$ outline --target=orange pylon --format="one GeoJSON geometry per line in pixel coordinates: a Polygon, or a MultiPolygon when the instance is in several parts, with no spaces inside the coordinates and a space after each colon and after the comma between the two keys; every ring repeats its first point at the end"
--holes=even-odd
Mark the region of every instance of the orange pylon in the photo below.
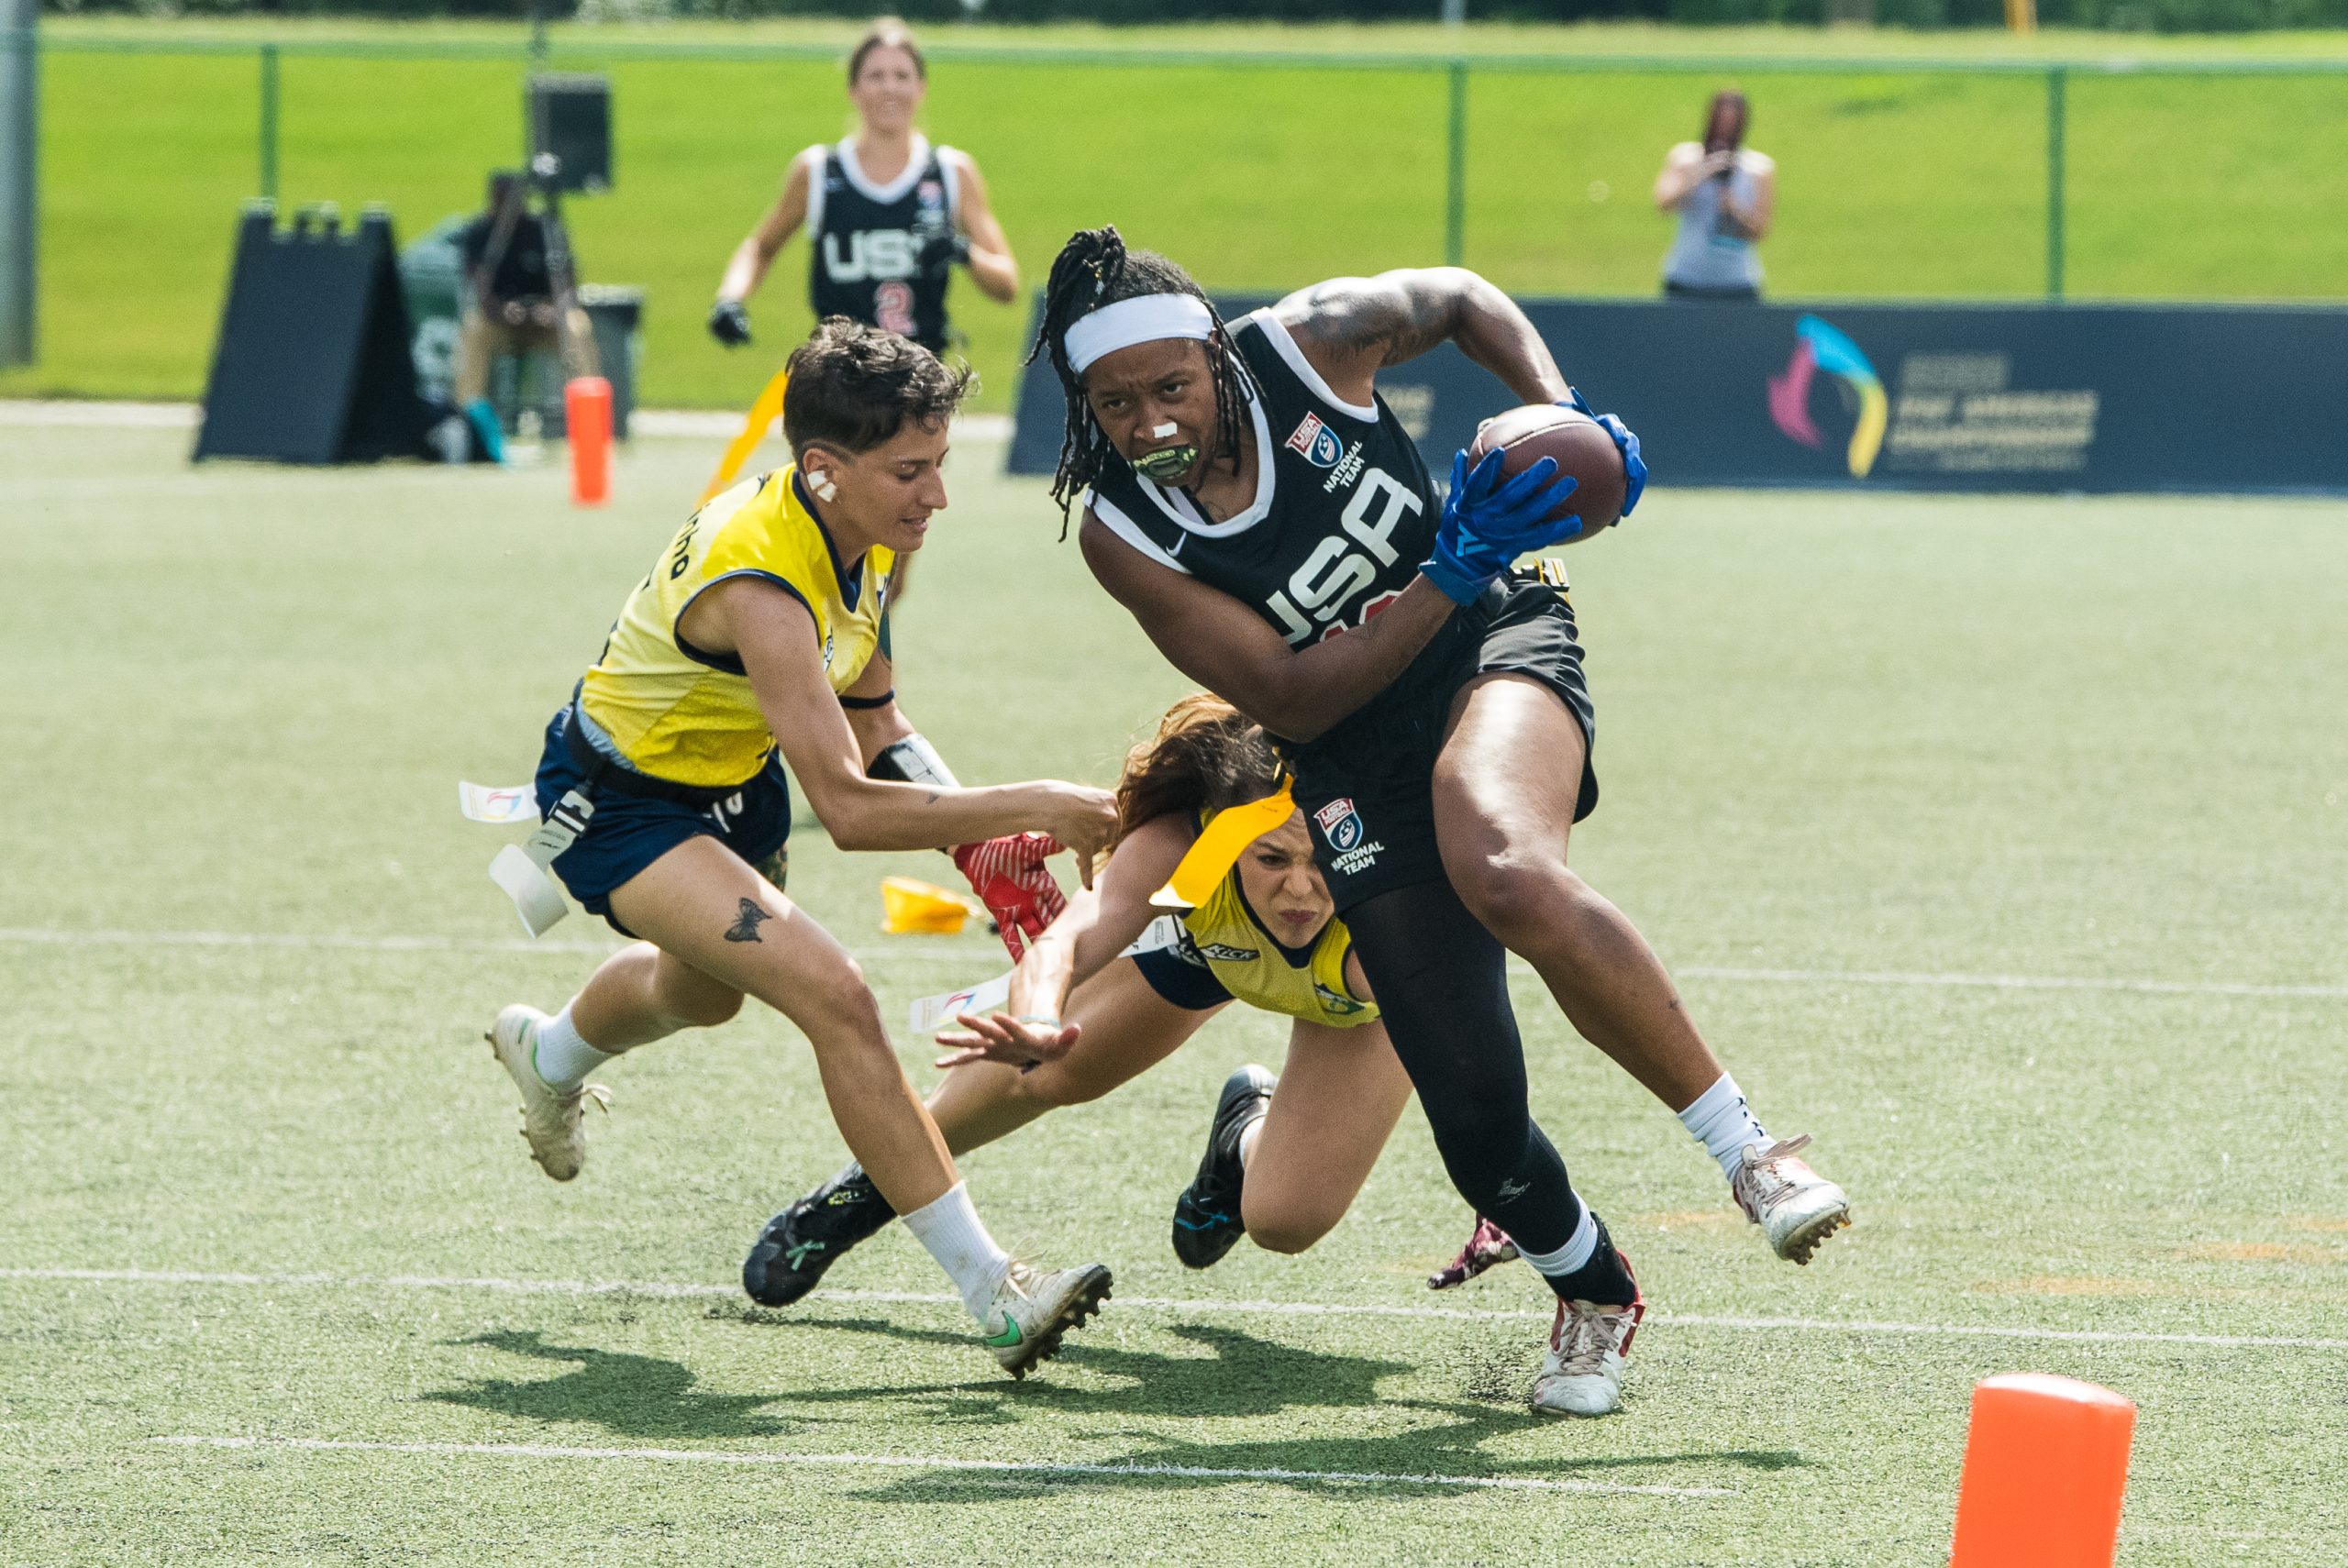
{"type": "Polygon", "coordinates": [[[609,499],[610,451],[613,422],[612,392],[609,381],[600,376],[570,379],[565,387],[565,422],[570,459],[573,503],[581,506],[602,505],[609,499]]]}
{"type": "Polygon", "coordinates": [[[2115,1555],[2135,1413],[2133,1402],[2106,1388],[2065,1376],[2011,1373],[1985,1379],[1976,1388],[1957,1507],[1951,1568],[2111,1568],[2115,1555]]]}

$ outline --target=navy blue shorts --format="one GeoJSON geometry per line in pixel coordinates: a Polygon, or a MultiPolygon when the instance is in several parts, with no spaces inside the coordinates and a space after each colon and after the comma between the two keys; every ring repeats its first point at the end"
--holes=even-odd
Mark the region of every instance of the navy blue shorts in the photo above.
{"type": "Polygon", "coordinates": [[[1188,957],[1178,948],[1167,946],[1134,952],[1128,955],[1153,990],[1170,1004],[1191,1010],[1206,1011],[1234,999],[1229,991],[1204,963],[1188,957]]]}
{"type": "MultiPolygon", "coordinates": [[[[762,771],[732,795],[704,808],[627,794],[607,785],[593,797],[594,812],[585,833],[552,862],[552,869],[581,905],[626,936],[636,935],[611,915],[608,896],[675,846],[701,834],[715,837],[780,888],[783,885],[792,809],[788,782],[779,754],[770,754],[762,771]]],[[[565,734],[570,710],[567,705],[549,723],[535,781],[541,820],[563,794],[581,782],[582,772],[570,755],[565,734]]]]}

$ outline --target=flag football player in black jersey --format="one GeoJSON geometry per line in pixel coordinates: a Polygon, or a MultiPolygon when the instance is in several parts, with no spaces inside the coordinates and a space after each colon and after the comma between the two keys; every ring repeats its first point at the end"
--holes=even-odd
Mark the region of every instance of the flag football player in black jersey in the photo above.
{"type": "Polygon", "coordinates": [[[811,239],[810,299],[817,320],[839,315],[912,337],[934,352],[944,353],[947,339],[947,291],[952,267],[965,265],[982,293],[1006,304],[1018,294],[1019,272],[974,160],[958,149],[933,145],[914,127],[926,87],[925,61],[909,29],[891,17],[873,24],[849,56],[847,88],[858,119],[855,133],[835,145],[810,146],[792,161],[779,199],[731,257],[708,319],[709,331],[722,343],[736,348],[751,340],[746,300],[757,290],[781,247],[803,226],[811,239]]]}
{"type": "MultiPolygon", "coordinates": [[[[1561,573],[1512,571],[1517,556],[1580,536],[1579,517],[1551,521],[1573,486],[1546,458],[1508,479],[1496,452],[1471,469],[1460,453],[1446,493],[1434,486],[1412,440],[1374,390],[1377,372],[1450,341],[1527,403],[1580,403],[1532,325],[1506,295],[1473,272],[1450,267],[1328,281],[1226,325],[1182,269],[1103,228],[1076,234],[1053,264],[1036,349],[1061,377],[1069,413],[1054,498],[1083,510],[1079,543],[1091,571],[1175,666],[1281,738],[1318,858],[1456,1188],[1549,1283],[1559,1302],[1533,1405],[1551,1413],[1600,1414],[1618,1408],[1623,1361],[1645,1306],[1628,1264],[1570,1185],[1563,1160],[1530,1115],[1524,1060],[1505,984],[1507,951],[1530,961],[1576,1028],[1667,1104],[1722,1165],[1737,1199],[1780,1254],[1800,1261],[1848,1216],[1847,1198],[1797,1156],[1804,1140],[1773,1143],[1691,1022],[1662,966],[1624,915],[1567,867],[1569,829],[1595,806],[1590,703],[1561,573]]],[[[1635,436],[1605,417],[1626,469],[1625,513],[1645,482],[1635,436]]]]}

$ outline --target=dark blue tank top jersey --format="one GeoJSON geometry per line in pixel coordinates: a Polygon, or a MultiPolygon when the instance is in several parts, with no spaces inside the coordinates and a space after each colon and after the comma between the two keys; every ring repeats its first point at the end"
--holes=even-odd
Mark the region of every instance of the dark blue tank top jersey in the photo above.
{"type": "MultiPolygon", "coordinates": [[[[1256,392],[1242,427],[1257,447],[1257,490],[1250,506],[1234,517],[1212,523],[1183,491],[1157,485],[1113,458],[1086,499],[1091,514],[1146,558],[1242,601],[1297,648],[1365,624],[1400,596],[1432,553],[1442,502],[1413,439],[1381,397],[1366,405],[1341,400],[1268,310],[1231,323],[1231,339],[1256,392]]],[[[1316,853],[1340,911],[1380,891],[1444,876],[1434,846],[1431,783],[1452,696],[1463,682],[1483,673],[1524,673],[1557,693],[1589,738],[1592,717],[1561,571],[1512,576],[1453,615],[1393,684],[1314,741],[1281,746],[1296,773],[1297,798],[1313,831],[1316,853]]],[[[1586,765],[1577,818],[1595,805],[1596,785],[1586,765]]]]}
{"type": "Polygon", "coordinates": [[[906,171],[883,186],[866,180],[848,143],[825,147],[813,178],[809,227],[812,248],[809,297],[817,317],[840,315],[904,335],[940,353],[948,335],[946,300],[950,267],[922,273],[915,259],[928,239],[955,232],[959,200],[954,175],[938,149],[917,138],[906,171]]]}

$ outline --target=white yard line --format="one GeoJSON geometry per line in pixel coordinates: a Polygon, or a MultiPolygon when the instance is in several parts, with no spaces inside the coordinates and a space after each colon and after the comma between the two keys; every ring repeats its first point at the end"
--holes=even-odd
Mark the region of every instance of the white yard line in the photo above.
{"type": "MultiPolygon", "coordinates": [[[[152,403],[67,399],[0,399],[0,426],[186,429],[201,423],[201,406],[192,403],[152,403]]],[[[739,431],[745,414],[718,411],[635,409],[628,417],[631,436],[727,440],[739,431]]],[[[1012,429],[1012,416],[1000,414],[964,414],[955,419],[955,436],[975,442],[1008,441],[1012,429]]]]}
{"type": "Polygon", "coordinates": [[[184,1448],[239,1450],[262,1449],[529,1459],[618,1460],[758,1466],[788,1466],[959,1471],[991,1474],[1286,1482],[1532,1491],[1698,1499],[1737,1496],[1732,1489],[1504,1477],[1189,1466],[1185,1465],[1015,1462],[922,1456],[557,1446],[553,1445],[232,1437],[172,1436],[152,1439],[157,1444],[184,1448]]]}
{"type": "Polygon", "coordinates": [[[0,399],[0,426],[126,428],[130,427],[175,429],[193,428],[200,422],[200,407],[194,403],[57,399],[53,400],[0,399]]]}
{"type": "Polygon", "coordinates": [[[1693,965],[1676,966],[1672,972],[1678,977],[1734,981],[2109,991],[2289,998],[2348,999],[2348,985],[2306,984],[2258,984],[2221,981],[2176,981],[2119,977],[2069,977],[1917,972],[1749,968],[1693,965]]]}
{"type": "MultiPolygon", "coordinates": [[[[246,1273],[124,1269],[0,1267],[0,1279],[242,1287],[325,1286],[348,1290],[413,1289],[576,1297],[615,1295],[744,1300],[737,1286],[676,1282],[604,1281],[423,1275],[348,1276],[324,1273],[246,1273]]],[[[2348,1339],[2041,1328],[2025,1326],[1944,1324],[1819,1318],[1760,1317],[1654,1312],[1649,1320],[1668,1326],[1762,1332],[1791,1331],[1852,1335],[2006,1339],[2040,1342],[2180,1345],[2348,1352],[2348,1339]]],[[[1184,1314],[1464,1320],[1549,1321],[1549,1311],[1118,1296],[1111,1298],[1120,1309],[1184,1314]]],[[[943,1293],[817,1289],[810,1298],[852,1304],[959,1306],[959,1297],[943,1293]]]]}
{"type": "MultiPolygon", "coordinates": [[[[0,944],[61,945],[135,945],[349,950],[394,952],[521,953],[541,952],[609,954],[618,944],[605,941],[311,933],[271,933],[0,927],[0,944]]],[[[1680,977],[1743,982],[2104,991],[2332,999],[2348,999],[2348,984],[2259,984],[2221,981],[1917,972],[1754,968],[1690,965],[1673,970],[1680,977]]],[[[859,962],[883,962],[910,957],[926,960],[965,959],[980,965],[997,963],[993,944],[924,945],[917,939],[886,947],[853,951],[859,962]]]]}
{"type": "MultiPolygon", "coordinates": [[[[139,931],[111,929],[0,928],[0,943],[52,946],[123,945],[387,952],[440,952],[464,954],[548,953],[606,955],[620,949],[618,941],[400,935],[365,935],[328,933],[256,933],[213,931],[139,931]]],[[[914,938],[901,946],[851,950],[852,956],[864,963],[913,959],[935,962],[963,961],[980,966],[1002,962],[993,945],[926,945],[914,938]]]]}

